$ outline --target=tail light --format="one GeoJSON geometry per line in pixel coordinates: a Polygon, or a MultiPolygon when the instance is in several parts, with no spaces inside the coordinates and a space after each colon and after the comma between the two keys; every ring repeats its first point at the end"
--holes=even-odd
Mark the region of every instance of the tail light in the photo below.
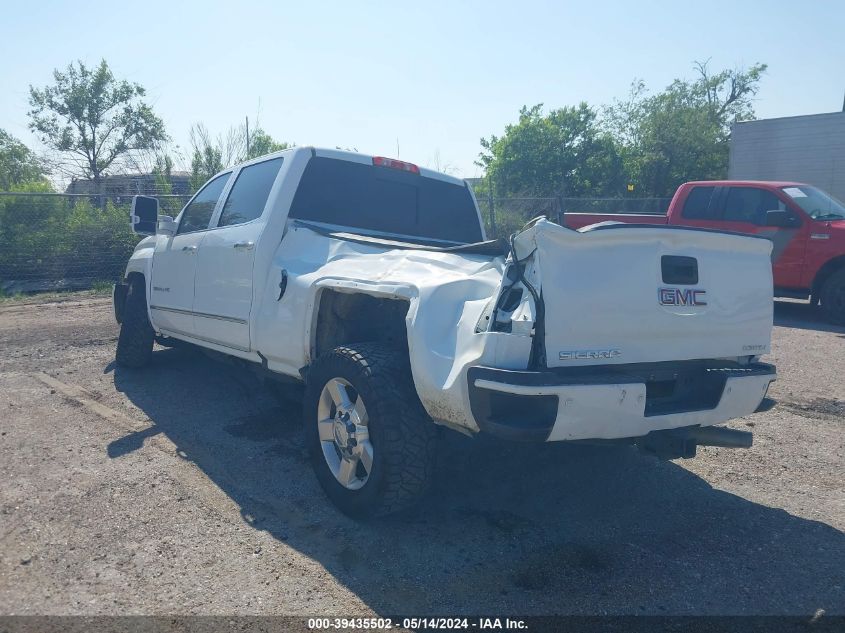
{"type": "Polygon", "coordinates": [[[372,162],[374,166],[385,167],[402,171],[418,174],[420,173],[419,167],[414,164],[394,159],[377,156],[378,157],[373,157],[372,162]]]}

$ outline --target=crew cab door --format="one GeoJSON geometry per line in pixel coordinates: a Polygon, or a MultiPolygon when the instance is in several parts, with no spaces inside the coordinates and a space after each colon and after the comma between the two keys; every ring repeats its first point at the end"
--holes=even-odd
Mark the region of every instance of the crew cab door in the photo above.
{"type": "Polygon", "coordinates": [[[806,246],[808,226],[802,222],[801,217],[785,200],[768,189],[752,185],[734,185],[728,186],[696,185],[690,189],[678,216],[673,217],[674,224],[765,236],[773,241],[772,261],[775,286],[800,287],[800,280],[806,246]],[[788,227],[767,226],[767,211],[790,210],[792,221],[788,227]]]}
{"type": "Polygon", "coordinates": [[[242,167],[235,176],[235,180],[213,222],[214,226],[207,232],[198,251],[194,302],[193,306],[195,331],[198,338],[243,351],[250,350],[250,330],[249,322],[253,298],[253,269],[255,254],[266,220],[264,214],[269,195],[284,158],[278,157],[242,167]]]}
{"type": "Polygon", "coordinates": [[[723,189],[719,205],[722,209],[722,227],[726,230],[769,237],[773,243],[772,258],[774,285],[782,287],[799,287],[805,253],[807,227],[785,201],[772,191],[761,187],[742,185],[732,185],[723,189]],[[788,226],[767,226],[767,211],[789,211],[791,220],[788,226]]]}
{"type": "Polygon", "coordinates": [[[199,248],[205,238],[210,221],[230,174],[226,172],[208,182],[183,209],[177,231],[174,236],[157,235],[153,259],[151,279],[150,307],[153,323],[156,328],[188,335],[194,335],[193,303],[195,278],[199,248]]]}

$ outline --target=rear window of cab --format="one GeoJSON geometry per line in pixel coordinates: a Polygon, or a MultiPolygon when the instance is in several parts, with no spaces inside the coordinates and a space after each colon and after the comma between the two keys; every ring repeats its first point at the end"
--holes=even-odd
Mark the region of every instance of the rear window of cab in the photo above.
{"type": "Polygon", "coordinates": [[[397,235],[461,243],[481,242],[482,236],[478,213],[468,187],[390,168],[322,157],[314,157],[309,162],[295,194],[289,216],[293,218],[397,235]]]}

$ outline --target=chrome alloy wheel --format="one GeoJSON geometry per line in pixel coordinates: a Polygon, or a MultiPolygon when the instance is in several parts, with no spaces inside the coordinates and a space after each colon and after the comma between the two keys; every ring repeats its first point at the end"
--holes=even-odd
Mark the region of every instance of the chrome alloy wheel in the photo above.
{"type": "Polygon", "coordinates": [[[349,490],[358,490],[365,485],[372,471],[373,463],[373,447],[370,440],[368,426],[369,418],[362,398],[347,380],[338,377],[328,380],[321,392],[317,409],[318,432],[323,455],[330,470],[339,483],[349,490]]]}

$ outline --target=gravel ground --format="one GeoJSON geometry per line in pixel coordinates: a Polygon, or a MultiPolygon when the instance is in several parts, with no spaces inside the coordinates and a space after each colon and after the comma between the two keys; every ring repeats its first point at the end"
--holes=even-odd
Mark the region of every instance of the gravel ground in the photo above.
{"type": "Polygon", "coordinates": [[[156,349],[152,366],[142,371],[120,370],[112,363],[116,334],[109,299],[71,296],[62,300],[9,302],[0,307],[0,614],[204,614],[389,615],[509,613],[523,614],[782,614],[845,613],[845,432],[845,329],[826,326],[805,303],[777,303],[773,360],[780,374],[771,394],[780,402],[773,411],[733,422],[731,426],[755,431],[755,447],[746,451],[704,448],[694,460],[659,462],[628,448],[504,445],[444,434],[435,490],[413,513],[359,525],[336,512],[322,495],[301,448],[299,403],[281,400],[249,374],[188,349],[156,349]]]}

